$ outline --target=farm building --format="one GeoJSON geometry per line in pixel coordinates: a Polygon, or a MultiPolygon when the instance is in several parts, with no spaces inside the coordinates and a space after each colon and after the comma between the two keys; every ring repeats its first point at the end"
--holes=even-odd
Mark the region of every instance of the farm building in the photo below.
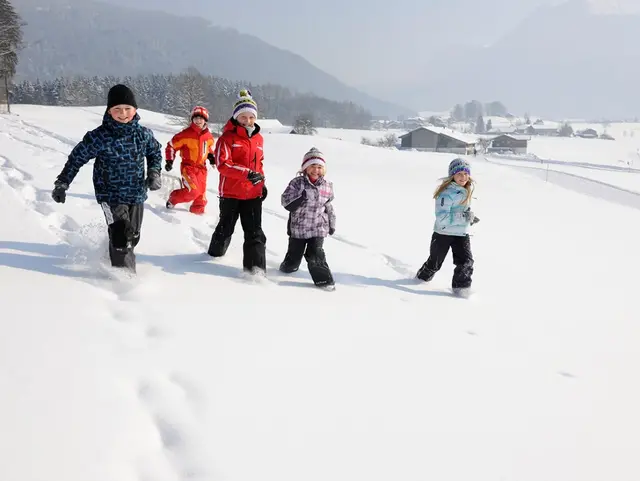
{"type": "Polygon", "coordinates": [[[487,151],[491,153],[505,153],[526,154],[527,152],[528,142],[531,137],[512,134],[503,134],[490,139],[487,151]]]}
{"type": "Polygon", "coordinates": [[[477,141],[475,136],[440,127],[429,126],[427,127],[420,127],[400,137],[402,149],[414,149],[423,151],[452,153],[461,154],[467,154],[472,153],[477,141]]]}

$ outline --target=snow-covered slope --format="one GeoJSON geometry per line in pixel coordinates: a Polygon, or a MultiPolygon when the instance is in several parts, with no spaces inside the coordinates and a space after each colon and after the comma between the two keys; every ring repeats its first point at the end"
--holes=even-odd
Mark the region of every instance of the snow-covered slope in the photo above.
{"type": "MultiPolygon", "coordinates": [[[[242,232],[239,225],[227,257],[214,261],[204,253],[217,219],[217,173],[210,172],[210,203],[206,216],[195,217],[182,208],[167,213],[163,206],[174,179],[165,176],[166,189],[150,195],[138,249],[139,275],[133,280],[106,276],[103,218],[92,196],[91,167],[86,165],[72,185],[65,205],[55,205],[48,194],[73,144],[100,121],[102,109],[17,107],[15,116],[0,116],[0,303],[0,453],[0,479],[27,481],[329,480],[636,481],[640,393],[636,372],[640,334],[635,298],[640,260],[635,251],[640,215],[637,209],[565,189],[512,168],[472,159],[477,188],[474,210],[481,219],[471,243],[476,261],[475,297],[467,301],[449,296],[451,257],[431,285],[418,285],[410,278],[427,256],[433,219],[431,194],[452,156],[391,151],[335,139],[277,134],[265,135],[267,185],[271,191],[264,207],[269,282],[251,283],[241,279],[242,232]],[[290,277],[276,271],[286,249],[286,211],[279,206],[279,195],[299,166],[302,155],[313,144],[325,153],[336,192],[337,232],[325,245],[338,286],[331,294],[313,288],[305,268],[290,277]]],[[[141,111],[142,123],[152,127],[163,144],[175,130],[162,115],[141,111]]]]}

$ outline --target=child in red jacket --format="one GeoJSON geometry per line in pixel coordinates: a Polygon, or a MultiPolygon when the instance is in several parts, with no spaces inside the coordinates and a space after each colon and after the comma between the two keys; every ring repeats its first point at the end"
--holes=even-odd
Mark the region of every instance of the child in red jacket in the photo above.
{"type": "Polygon", "coordinates": [[[217,143],[215,158],[220,177],[219,187],[220,207],[220,217],[209,246],[208,253],[214,257],[220,257],[225,254],[230,242],[236,223],[239,217],[244,231],[243,260],[244,271],[254,274],[264,274],[266,267],[265,251],[266,247],[266,237],[261,227],[262,201],[267,197],[267,190],[264,183],[263,159],[263,138],[260,132],[260,126],[255,123],[257,116],[257,104],[253,99],[249,90],[243,88],[240,92],[231,117],[223,129],[223,133],[217,143]]]}
{"type": "Polygon", "coordinates": [[[214,151],[214,139],[207,125],[209,114],[206,108],[197,105],[191,112],[191,122],[190,126],[178,133],[168,142],[165,152],[166,161],[165,170],[171,172],[177,151],[180,153],[182,159],[180,168],[182,188],[172,191],[166,204],[168,210],[180,203],[193,202],[189,209],[192,213],[200,215],[204,213],[207,202],[206,196],[207,178],[207,160],[215,166],[214,151]]]}

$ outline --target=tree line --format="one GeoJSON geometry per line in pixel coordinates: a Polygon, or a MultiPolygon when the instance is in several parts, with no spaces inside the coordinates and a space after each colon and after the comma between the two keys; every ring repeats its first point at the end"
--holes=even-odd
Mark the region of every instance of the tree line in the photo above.
{"type": "Polygon", "coordinates": [[[296,92],[282,86],[270,84],[256,85],[227,80],[219,77],[203,75],[193,67],[180,74],[158,75],[144,75],[120,78],[116,76],[59,78],[48,81],[23,81],[14,85],[11,92],[13,103],[62,106],[84,106],[105,105],[108,88],[117,83],[124,83],[134,90],[139,107],[180,117],[187,117],[193,105],[204,105],[210,110],[211,122],[223,122],[228,119],[240,89],[249,88],[258,105],[260,118],[276,118],[286,125],[292,125],[299,117],[312,114],[315,127],[370,128],[371,113],[355,103],[346,101],[341,102],[333,101],[310,94],[296,92]]]}

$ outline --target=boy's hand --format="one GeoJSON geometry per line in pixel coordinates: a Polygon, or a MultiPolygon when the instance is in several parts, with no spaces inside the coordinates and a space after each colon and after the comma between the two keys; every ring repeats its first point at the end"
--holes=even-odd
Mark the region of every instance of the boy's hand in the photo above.
{"type": "Polygon", "coordinates": [[[162,184],[160,172],[154,170],[149,172],[145,183],[149,190],[154,191],[161,189],[162,184]]]}
{"type": "Polygon", "coordinates": [[[264,181],[264,176],[258,172],[250,171],[247,176],[247,179],[254,185],[258,184],[260,182],[264,181]]]}
{"type": "Polygon", "coordinates": [[[266,185],[263,184],[261,199],[263,201],[267,198],[268,192],[266,185]]]}
{"type": "Polygon", "coordinates": [[[56,203],[65,203],[66,197],[66,190],[68,189],[68,185],[66,184],[55,184],[55,186],[51,194],[53,199],[56,203]]]}
{"type": "Polygon", "coordinates": [[[216,162],[214,154],[210,153],[209,153],[207,157],[208,160],[211,166],[215,168],[216,166],[216,162]]]}
{"type": "Polygon", "coordinates": [[[168,172],[172,170],[173,166],[173,161],[171,161],[167,160],[165,166],[165,170],[168,172]]]}

